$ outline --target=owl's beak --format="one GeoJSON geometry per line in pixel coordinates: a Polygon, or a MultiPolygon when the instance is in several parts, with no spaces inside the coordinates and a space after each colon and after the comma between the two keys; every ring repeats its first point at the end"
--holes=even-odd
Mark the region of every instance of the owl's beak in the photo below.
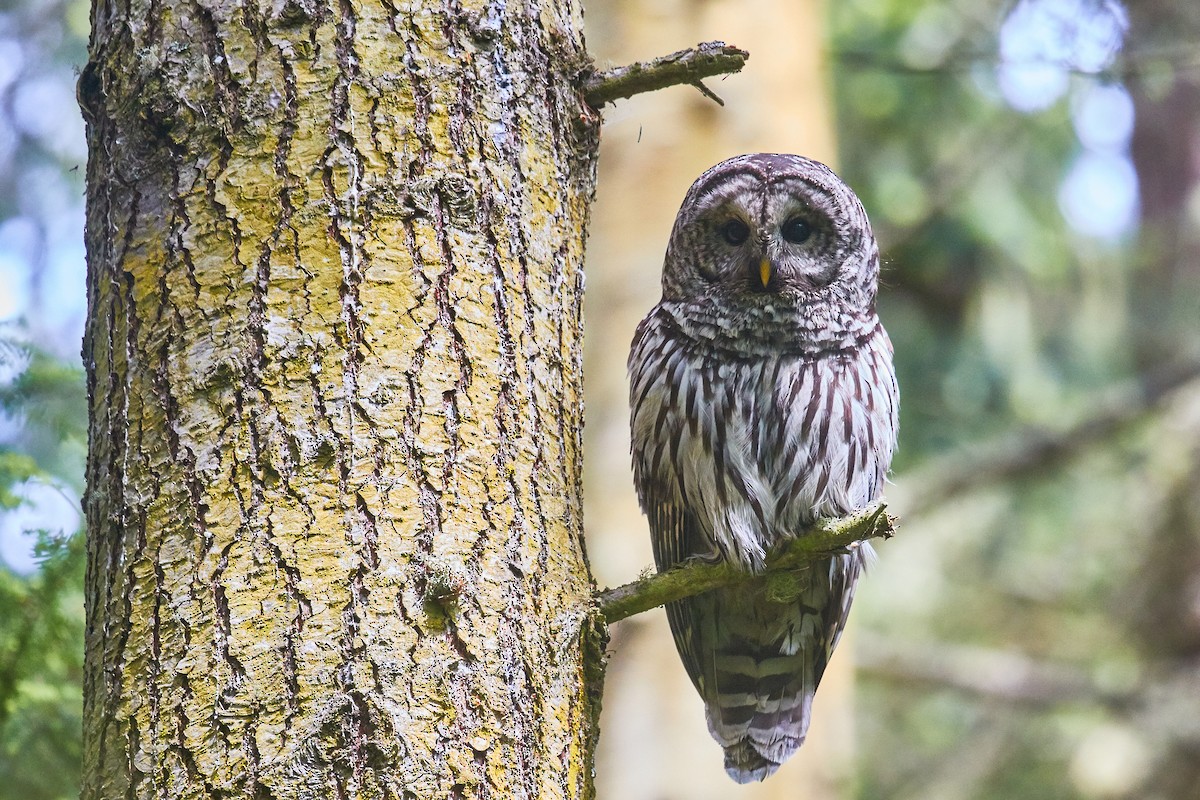
{"type": "Polygon", "coordinates": [[[761,259],[759,266],[759,276],[761,284],[764,289],[768,288],[773,272],[771,263],[769,259],[765,257],[761,259]]]}

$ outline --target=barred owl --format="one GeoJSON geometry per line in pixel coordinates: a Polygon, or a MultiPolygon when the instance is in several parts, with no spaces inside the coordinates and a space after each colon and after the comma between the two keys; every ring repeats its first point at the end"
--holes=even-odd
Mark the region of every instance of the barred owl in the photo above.
{"type": "MultiPolygon", "coordinates": [[[[898,396],[889,340],[875,312],[879,253],[864,210],[854,193],[825,165],[795,155],[755,154],[728,159],[701,175],[687,193],[671,233],[662,276],[663,298],[637,328],[629,360],[633,467],[641,506],[649,521],[656,563],[660,571],[690,559],[725,560],[751,573],[762,571],[767,553],[780,541],[799,535],[817,518],[843,516],[879,498],[896,444],[898,396]]],[[[814,694],[847,619],[855,585],[872,551],[865,542],[844,553],[821,559],[795,575],[782,592],[764,579],[669,604],[666,611],[681,660],[705,704],[709,731],[725,751],[725,771],[739,783],[765,779],[802,745],[808,728],[814,694]]]]}

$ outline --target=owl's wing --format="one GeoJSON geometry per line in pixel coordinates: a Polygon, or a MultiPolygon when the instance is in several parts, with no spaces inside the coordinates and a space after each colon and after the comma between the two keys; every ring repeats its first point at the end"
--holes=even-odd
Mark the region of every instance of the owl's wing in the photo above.
{"type": "MultiPolygon", "coordinates": [[[[685,465],[692,456],[683,442],[688,436],[695,437],[694,419],[684,415],[690,406],[684,386],[683,363],[673,340],[663,335],[661,315],[656,312],[648,316],[637,329],[630,358],[632,457],[635,487],[650,528],[653,556],[660,572],[693,559],[720,559],[710,522],[702,521],[703,510],[688,501],[683,486],[685,465]]],[[[712,626],[722,624],[720,592],[712,592],[667,604],[665,609],[682,663],[693,684],[706,702],[715,696],[717,683],[714,643],[719,638],[712,626]]]]}
{"type": "Polygon", "coordinates": [[[714,549],[700,528],[696,516],[677,501],[662,499],[653,495],[658,493],[648,493],[647,515],[650,528],[654,559],[659,570],[664,571],[695,557],[707,555],[714,549]]]}
{"type": "MultiPolygon", "coordinates": [[[[709,553],[712,549],[694,514],[675,500],[662,498],[663,493],[654,491],[651,486],[642,491],[643,506],[649,523],[654,558],[659,571],[665,571],[688,560],[709,553]]],[[[666,604],[665,609],[680,657],[692,682],[702,693],[701,684],[702,665],[696,645],[695,634],[699,620],[695,617],[699,610],[694,602],[684,600],[666,604]]]]}

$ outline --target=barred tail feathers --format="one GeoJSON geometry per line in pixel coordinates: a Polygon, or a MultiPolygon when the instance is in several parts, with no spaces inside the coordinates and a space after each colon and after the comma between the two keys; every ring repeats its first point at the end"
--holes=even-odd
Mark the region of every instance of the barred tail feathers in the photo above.
{"type": "MultiPolygon", "coordinates": [[[[714,654],[714,691],[703,693],[709,732],[725,751],[725,771],[738,783],[761,781],[775,771],[803,745],[812,713],[812,700],[824,669],[824,657],[803,649],[792,655],[779,655],[779,648],[773,648],[777,655],[763,657],[761,648],[755,655],[714,654]]],[[[743,648],[750,643],[740,640],[737,644],[743,648]]]]}
{"type": "Polygon", "coordinates": [[[769,599],[762,585],[712,592],[682,603],[669,614],[682,657],[705,703],[709,732],[725,751],[725,769],[737,783],[759,782],[775,772],[804,743],[811,717],[813,699],[832,650],[840,638],[864,554],[855,552],[816,563],[800,574],[795,596],[769,599]]]}
{"type": "MultiPolygon", "coordinates": [[[[738,783],[761,781],[775,772],[804,742],[811,717],[811,709],[817,681],[811,662],[801,668],[800,674],[788,674],[786,683],[782,674],[762,680],[754,693],[737,696],[727,693],[720,694],[715,702],[705,704],[710,734],[725,749],[725,770],[738,783]],[[778,692],[771,691],[773,685],[780,685],[778,692]]],[[[765,659],[759,665],[769,670],[782,668],[794,658],[765,659]]]]}

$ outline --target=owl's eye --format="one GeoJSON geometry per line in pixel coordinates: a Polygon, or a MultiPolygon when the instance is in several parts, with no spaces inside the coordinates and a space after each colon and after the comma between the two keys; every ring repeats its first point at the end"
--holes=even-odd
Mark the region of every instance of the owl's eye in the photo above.
{"type": "Polygon", "coordinates": [[[727,221],[720,226],[718,230],[719,235],[729,244],[735,246],[743,244],[749,238],[749,229],[746,223],[739,219],[734,218],[727,221]]]}
{"type": "Polygon", "coordinates": [[[810,224],[798,217],[793,217],[784,222],[781,228],[781,234],[786,241],[795,244],[800,244],[807,240],[811,237],[813,230],[810,224]]]}

